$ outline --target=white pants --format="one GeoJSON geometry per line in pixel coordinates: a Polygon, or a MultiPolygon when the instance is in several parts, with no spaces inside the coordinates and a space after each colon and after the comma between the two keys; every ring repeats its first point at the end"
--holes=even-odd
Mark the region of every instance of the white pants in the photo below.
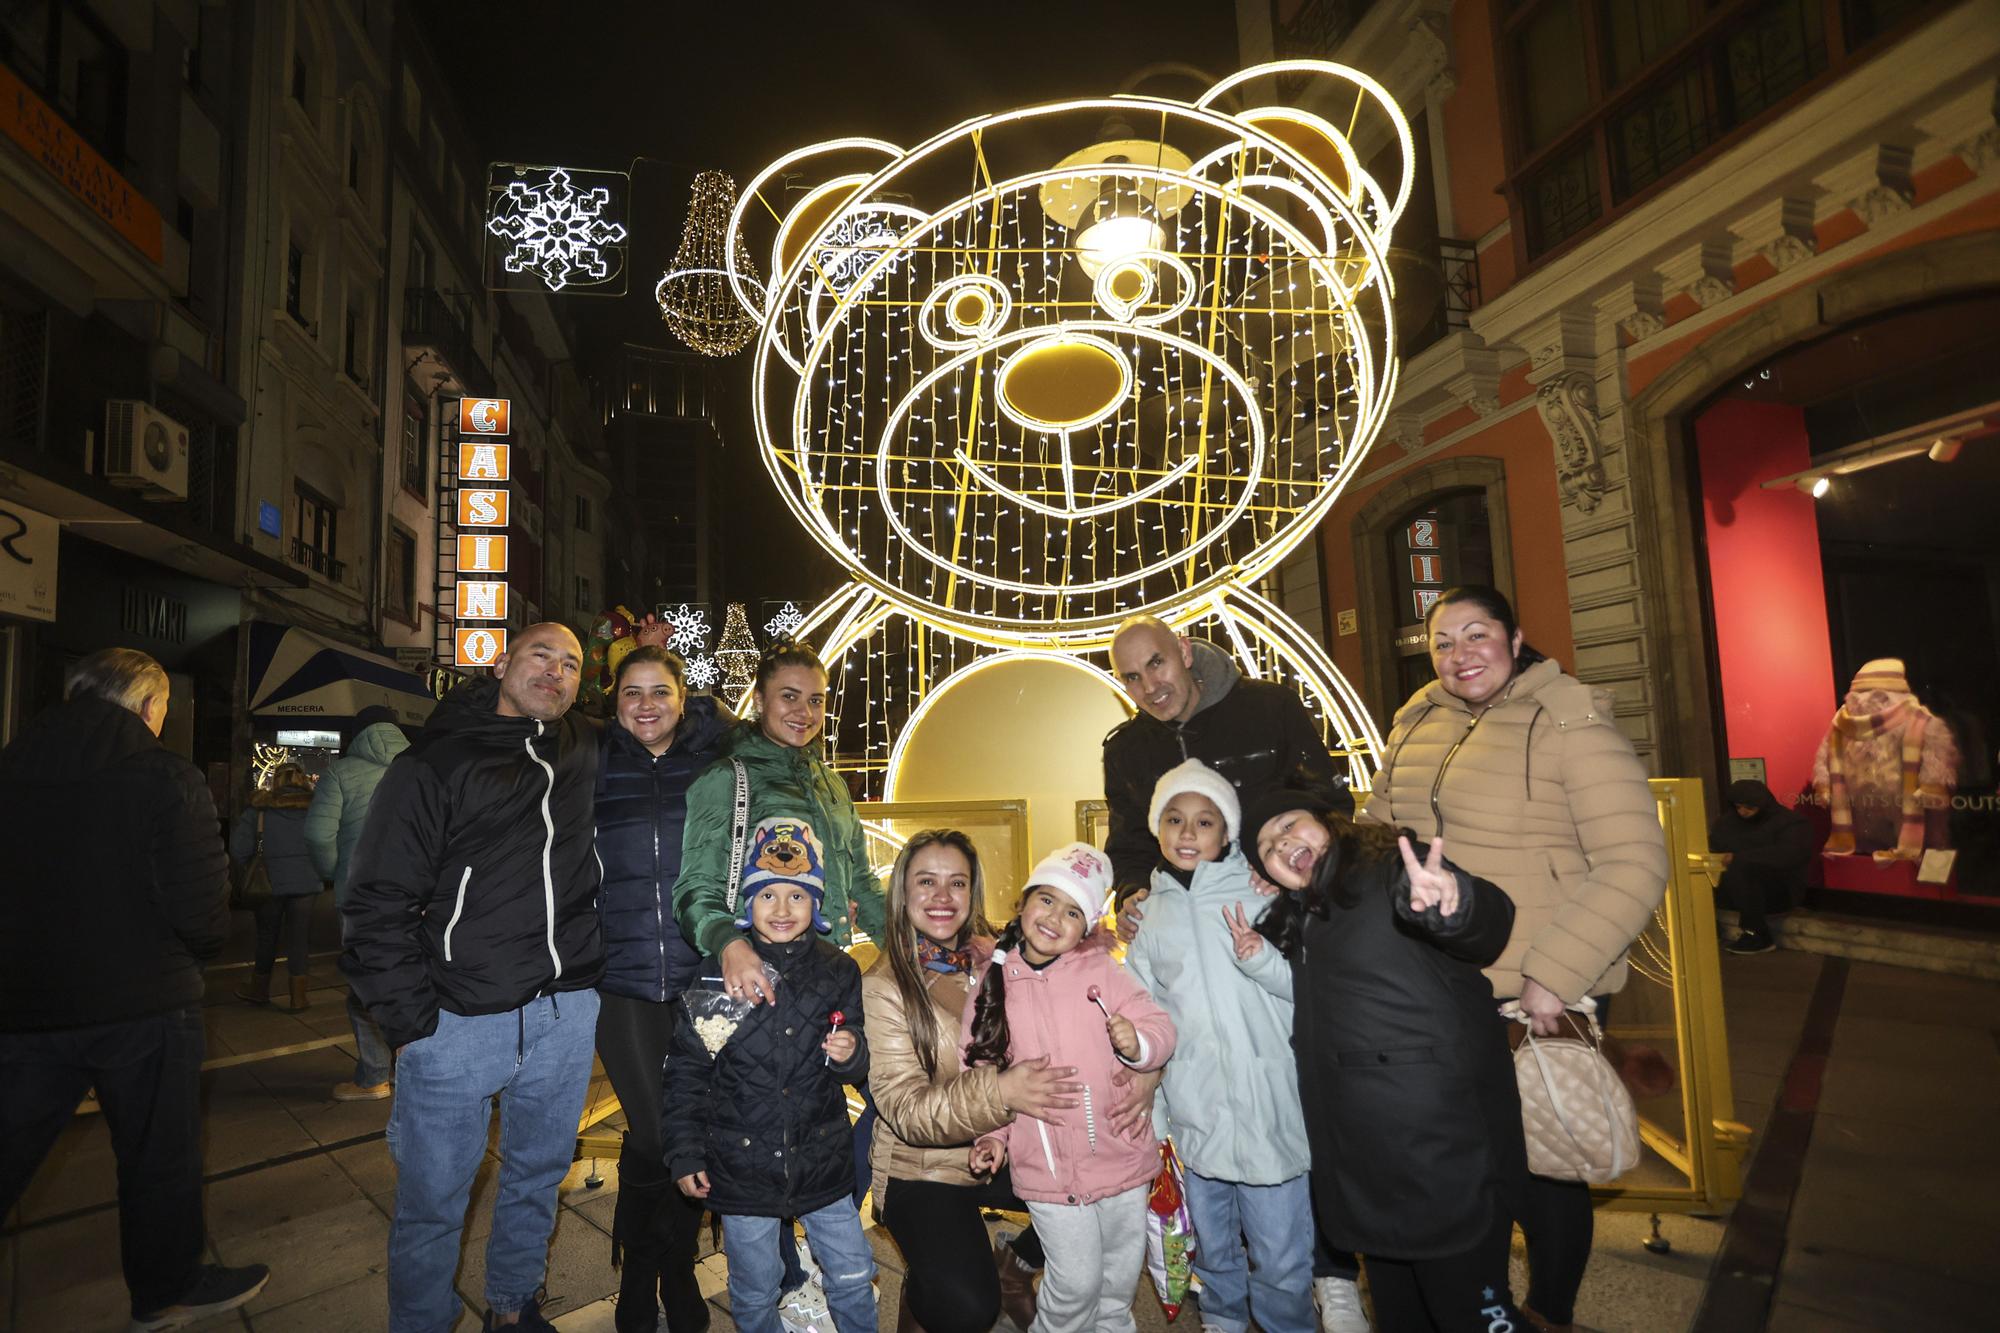
{"type": "Polygon", "coordinates": [[[1132,1308],[1144,1259],[1146,1240],[1145,1209],[1151,1183],[1089,1204],[1069,1205],[1029,1202],[1027,1206],[1046,1256],[1032,1333],[1135,1333],[1132,1308]]]}

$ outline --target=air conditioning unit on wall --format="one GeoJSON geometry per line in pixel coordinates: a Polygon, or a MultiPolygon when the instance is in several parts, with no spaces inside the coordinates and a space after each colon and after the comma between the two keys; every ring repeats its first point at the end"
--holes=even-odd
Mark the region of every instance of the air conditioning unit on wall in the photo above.
{"type": "Polygon", "coordinates": [[[189,430],[148,403],[136,400],[108,400],[106,410],[105,476],[113,485],[140,490],[146,498],[158,500],[184,500],[188,495],[189,430]]]}

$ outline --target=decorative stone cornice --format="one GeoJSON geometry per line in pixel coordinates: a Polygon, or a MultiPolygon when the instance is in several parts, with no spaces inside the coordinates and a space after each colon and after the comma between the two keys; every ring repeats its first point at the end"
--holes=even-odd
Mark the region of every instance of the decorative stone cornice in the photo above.
{"type": "Polygon", "coordinates": [[[1811,257],[1818,249],[1813,223],[1814,206],[1811,198],[1788,195],[1773,199],[1732,225],[1731,229],[1748,252],[1763,256],[1779,272],[1811,257]]]}
{"type": "Polygon", "coordinates": [[[1422,415],[1412,411],[1400,411],[1392,414],[1389,421],[1388,438],[1405,454],[1413,453],[1422,448],[1425,442],[1422,415]]]}
{"type": "Polygon", "coordinates": [[[1529,354],[1528,382],[1538,385],[1554,377],[1577,372],[1589,372],[1594,369],[1597,350],[1597,321],[1593,313],[1585,310],[1558,309],[1531,324],[1523,331],[1522,342],[1529,354]]]}
{"type": "Polygon", "coordinates": [[[1594,381],[1589,374],[1574,371],[1544,382],[1537,391],[1536,407],[1554,443],[1559,484],[1564,501],[1586,514],[1596,509],[1609,487],[1602,457],[1594,381]]]}
{"type": "Polygon", "coordinates": [[[1732,257],[1733,245],[1726,241],[1705,240],[1667,259],[1659,268],[1666,291],[1673,293],[1685,293],[1704,309],[1729,299],[1735,292],[1732,257]]]}
{"type": "Polygon", "coordinates": [[[1988,126],[1985,130],[1958,145],[1954,151],[1976,175],[1984,175],[2000,162],[2000,126],[1988,126]]]}
{"type": "Polygon", "coordinates": [[[1850,210],[1870,227],[1910,209],[1915,195],[1911,179],[1912,149],[1898,144],[1877,143],[1852,156],[1814,178],[1825,194],[1816,203],[1816,219],[1821,221],[1841,211],[1850,210]]]}

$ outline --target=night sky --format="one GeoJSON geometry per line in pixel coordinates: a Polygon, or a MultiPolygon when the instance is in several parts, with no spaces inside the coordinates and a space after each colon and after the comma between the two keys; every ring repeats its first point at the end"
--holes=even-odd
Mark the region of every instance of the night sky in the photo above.
{"type": "MultiPolygon", "coordinates": [[[[1069,96],[1110,94],[1153,65],[1192,65],[1221,77],[1237,68],[1235,10],[1230,0],[1156,0],[1152,3],[820,3],[769,2],[560,4],[519,0],[417,0],[418,17],[487,158],[633,171],[632,289],[623,299],[573,298],[565,303],[582,330],[581,365],[611,368],[620,342],[679,348],[659,317],[650,292],[679,239],[694,171],[722,168],[741,184],[784,151],[838,135],[866,135],[910,145],[972,116],[1069,96]]],[[[768,495],[770,523],[721,522],[717,601],[818,597],[838,586],[839,572],[785,512],[757,459],[747,410],[750,351],[722,361],[732,408],[724,428],[730,511],[740,514],[768,495]]],[[[1197,84],[1185,79],[1144,88],[1186,96],[1197,84]]]]}

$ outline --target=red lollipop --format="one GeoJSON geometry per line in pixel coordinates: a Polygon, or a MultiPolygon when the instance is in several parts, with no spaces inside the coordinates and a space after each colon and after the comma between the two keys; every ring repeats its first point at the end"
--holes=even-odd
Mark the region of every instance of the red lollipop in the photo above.
{"type": "Polygon", "coordinates": [[[1087,999],[1098,1006],[1108,1020],[1111,1016],[1110,1012],[1103,1002],[1100,986],[1093,984],[1087,989],[1087,999]]]}
{"type": "MultiPolygon", "coordinates": [[[[845,1019],[844,1013],[840,1010],[833,1010],[828,1017],[833,1032],[838,1032],[845,1019]]],[[[831,1055],[828,1051],[822,1064],[830,1066],[831,1055]]]]}

